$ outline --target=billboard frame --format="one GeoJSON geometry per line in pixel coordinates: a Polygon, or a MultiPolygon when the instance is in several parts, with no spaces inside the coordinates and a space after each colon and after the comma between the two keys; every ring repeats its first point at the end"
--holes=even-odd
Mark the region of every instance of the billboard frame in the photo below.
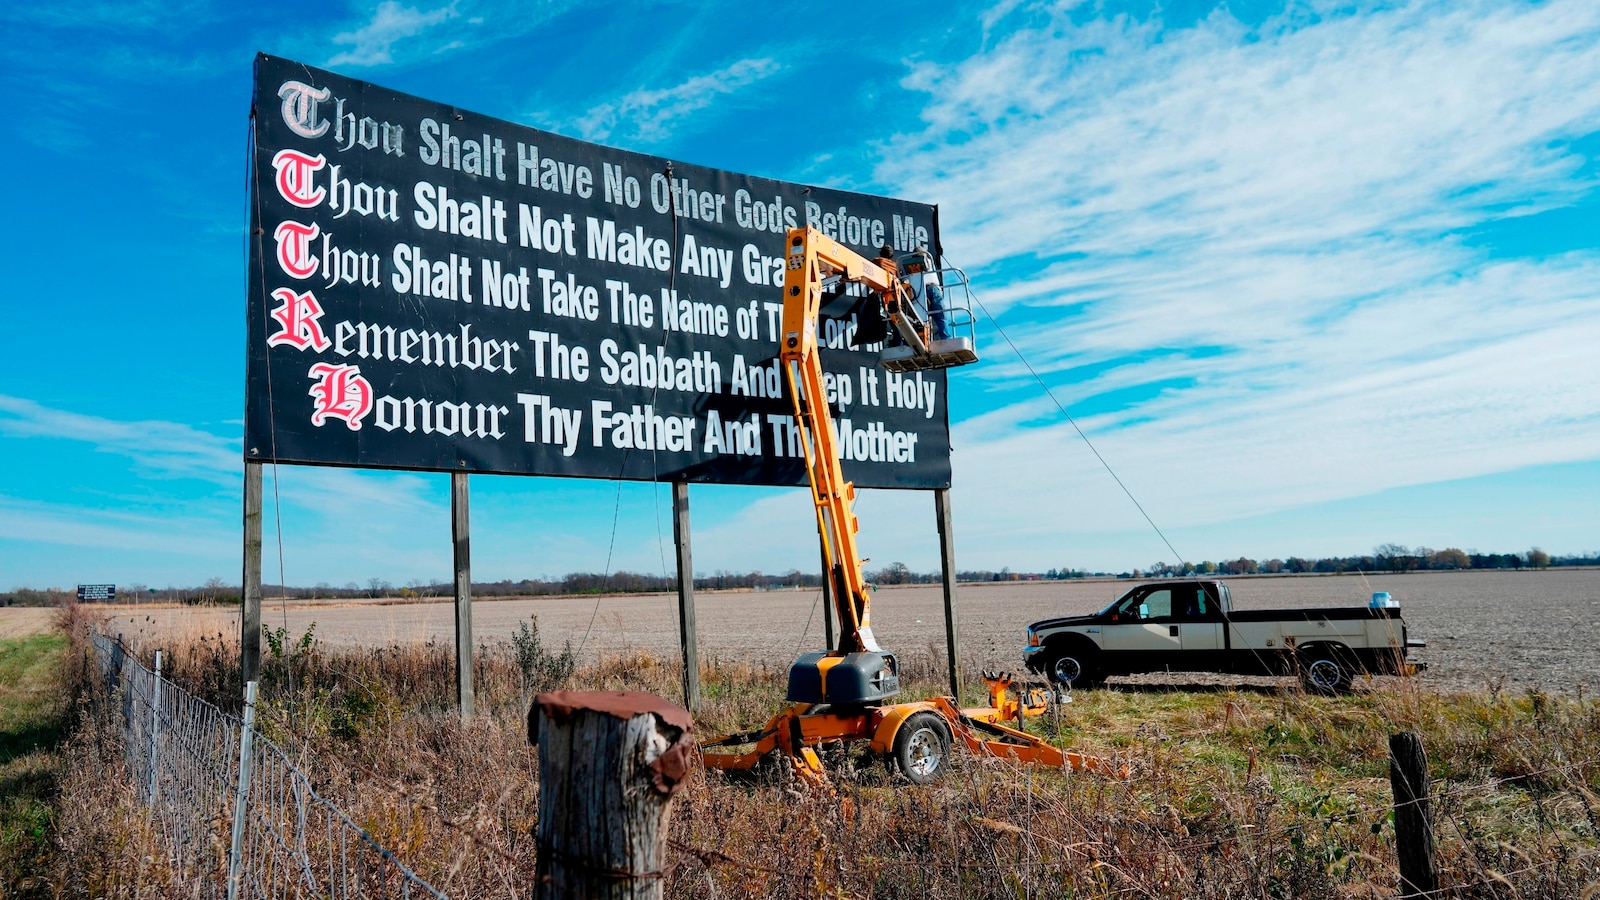
{"type": "MultiPolygon", "coordinates": [[[[638,480],[659,483],[664,481],[672,485],[680,650],[683,666],[683,701],[691,711],[699,707],[698,643],[694,604],[694,580],[689,505],[690,479],[729,484],[775,484],[756,480],[696,479],[692,468],[662,473],[655,472],[655,444],[651,445],[652,465],[651,478],[629,477],[625,451],[616,476],[574,471],[509,471],[502,469],[469,467],[466,458],[459,458],[452,464],[422,465],[284,458],[280,447],[271,387],[271,340],[261,349],[266,383],[266,430],[269,446],[252,448],[247,438],[244,449],[242,597],[241,610],[241,673],[246,683],[257,679],[261,666],[262,620],[262,465],[318,465],[386,471],[448,472],[450,476],[453,589],[455,612],[455,656],[457,707],[462,718],[472,717],[475,708],[471,663],[472,641],[472,617],[469,491],[471,474],[541,475],[558,478],[579,477],[602,480],[638,480]],[[688,478],[671,476],[688,473],[688,478]]],[[[942,483],[897,483],[871,486],[876,490],[925,490],[933,492],[936,523],[940,544],[950,687],[952,695],[960,697],[960,677],[953,530],[950,500],[950,482],[948,384],[946,380],[941,414],[945,476],[942,483]]],[[[270,106],[252,110],[249,155],[251,218],[247,225],[252,241],[251,263],[261,263],[268,258],[266,232],[261,223],[262,184],[257,114],[270,115],[270,106]]],[[[251,272],[247,289],[247,304],[259,303],[263,322],[256,323],[252,315],[247,324],[246,431],[251,431],[256,346],[252,344],[256,324],[265,325],[270,284],[264,272],[251,272]]],[[[827,584],[824,578],[825,635],[826,649],[834,649],[836,629],[827,584]]],[[[262,65],[281,62],[313,71],[304,65],[257,54],[252,102],[260,97],[262,65]]],[[[366,86],[394,97],[433,103],[325,71],[334,78],[366,86]]],[[[938,249],[938,206],[930,206],[929,244],[938,249]]],[[[670,202],[673,232],[673,257],[678,256],[678,202],[675,196],[670,202]]],[[[722,175],[783,185],[790,183],[732,173],[722,175]]],[[[906,201],[855,195],[889,204],[916,206],[906,201]]],[[[669,184],[672,177],[673,161],[664,160],[669,184]]],[[[309,180],[309,170],[297,170],[301,175],[288,178],[291,183],[301,176],[309,180]]],[[[486,120],[516,128],[521,126],[484,116],[486,120]]],[[[465,111],[449,107],[458,122],[465,111]]],[[[928,395],[928,417],[933,415],[932,393],[928,395]]],[[[574,140],[540,131],[563,142],[574,140]]],[[[791,184],[810,195],[813,188],[791,184]]],[[[669,260],[669,268],[676,274],[675,260],[669,260]]],[[[291,98],[285,98],[285,116],[291,98]]],[[[280,287],[274,296],[287,289],[280,287]]]]}

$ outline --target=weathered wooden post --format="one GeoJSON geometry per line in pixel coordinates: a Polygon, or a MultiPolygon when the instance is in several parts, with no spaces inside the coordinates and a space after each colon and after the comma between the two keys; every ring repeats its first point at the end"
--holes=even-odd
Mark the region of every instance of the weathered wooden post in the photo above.
{"type": "Polygon", "coordinates": [[[835,624],[831,573],[827,564],[826,552],[823,552],[821,558],[821,596],[820,600],[824,614],[825,651],[830,652],[836,650],[835,637],[835,624]]]}
{"type": "Polygon", "coordinates": [[[689,505],[689,485],[685,482],[674,482],[672,486],[674,533],[677,557],[681,655],[684,669],[683,676],[684,705],[691,711],[697,711],[700,703],[700,690],[695,610],[694,583],[689,505]]]}
{"type": "Polygon", "coordinates": [[[261,612],[262,600],[261,577],[262,555],[262,463],[246,461],[243,506],[243,558],[241,616],[241,680],[246,683],[257,680],[260,670],[262,631],[261,612]]]}
{"type": "Polygon", "coordinates": [[[474,696],[472,662],[472,618],[469,488],[468,474],[463,472],[451,472],[451,508],[455,610],[455,663],[459,717],[465,721],[474,715],[474,696]]]}
{"type": "Polygon", "coordinates": [[[529,740],[538,746],[540,784],[535,899],[594,898],[601,900],[652,900],[663,897],[668,827],[672,795],[691,771],[695,756],[689,712],[655,695],[631,691],[566,691],[538,694],[529,713],[529,740]]]}
{"type": "Polygon", "coordinates": [[[1394,800],[1394,818],[1402,897],[1424,896],[1438,889],[1430,806],[1431,785],[1425,752],[1419,734],[1403,732],[1389,736],[1390,776],[1394,800]]]}
{"type": "Polygon", "coordinates": [[[940,538],[941,564],[945,619],[947,633],[948,675],[951,694],[959,705],[961,696],[960,650],[958,632],[957,597],[957,577],[953,539],[953,527],[949,488],[934,490],[938,534],[940,538]]]}

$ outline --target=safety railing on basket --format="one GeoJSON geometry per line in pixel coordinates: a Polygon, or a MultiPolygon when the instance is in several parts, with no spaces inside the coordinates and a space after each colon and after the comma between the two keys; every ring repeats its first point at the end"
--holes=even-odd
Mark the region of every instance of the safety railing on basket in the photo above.
{"type": "Polygon", "coordinates": [[[161,653],[156,654],[154,672],[114,637],[94,635],[93,646],[103,708],[115,718],[136,797],[149,810],[152,835],[171,872],[199,898],[357,897],[442,898],[442,894],[406,867],[343,812],[312,789],[311,782],[278,747],[253,730],[254,683],[248,686],[243,719],[193,697],[161,676],[161,653]]]}

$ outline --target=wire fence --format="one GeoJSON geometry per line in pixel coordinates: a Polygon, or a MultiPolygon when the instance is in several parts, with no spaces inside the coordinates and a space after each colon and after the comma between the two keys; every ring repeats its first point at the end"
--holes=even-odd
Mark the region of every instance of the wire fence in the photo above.
{"type": "Polygon", "coordinates": [[[403,898],[443,898],[442,894],[407,868],[340,809],[313,791],[310,779],[276,746],[254,731],[254,682],[247,687],[245,712],[242,720],[194,697],[160,676],[161,654],[156,653],[156,671],[147,668],[119,640],[95,634],[92,645],[104,702],[115,719],[136,797],[149,812],[150,827],[171,877],[201,898],[403,898]]]}

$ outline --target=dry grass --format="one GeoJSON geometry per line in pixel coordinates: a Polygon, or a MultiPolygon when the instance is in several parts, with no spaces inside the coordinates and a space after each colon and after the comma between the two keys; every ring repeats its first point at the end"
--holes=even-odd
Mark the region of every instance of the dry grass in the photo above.
{"type": "MultiPolygon", "coordinates": [[[[1057,720],[1032,726],[1069,745],[1115,754],[1133,767],[1126,782],[1025,768],[1000,761],[963,759],[945,782],[929,789],[898,785],[879,763],[848,754],[835,759],[840,802],[782,781],[697,774],[674,806],[671,897],[1040,897],[1329,898],[1390,896],[1397,882],[1387,779],[1386,736],[1401,728],[1421,732],[1435,776],[1440,871],[1457,896],[1569,898],[1600,880],[1600,704],[1586,697],[1519,693],[1434,694],[1405,681],[1331,700],[1271,688],[1188,690],[1141,688],[1081,693],[1057,720]]],[[[262,729],[311,771],[319,789],[409,865],[451,897],[530,897],[537,816],[537,759],[526,738],[524,716],[533,691],[557,686],[561,652],[541,644],[538,655],[511,642],[481,647],[474,662],[480,716],[464,725],[452,715],[454,673],[451,647],[428,642],[325,653],[313,636],[280,633],[263,671],[262,729]]],[[[140,820],[117,773],[117,753],[89,727],[66,750],[57,883],[67,895],[124,897],[183,893],[141,854],[140,820]]],[[[696,729],[705,734],[752,727],[774,712],[781,700],[785,670],[712,658],[701,675],[705,701],[696,729]]],[[[236,644],[211,633],[166,645],[169,673],[180,685],[224,707],[237,707],[236,644]]],[[[564,687],[641,689],[677,697],[680,671],[647,651],[612,655],[561,679],[564,687]]],[[[937,691],[942,663],[932,648],[905,656],[912,694],[937,691]]]]}

